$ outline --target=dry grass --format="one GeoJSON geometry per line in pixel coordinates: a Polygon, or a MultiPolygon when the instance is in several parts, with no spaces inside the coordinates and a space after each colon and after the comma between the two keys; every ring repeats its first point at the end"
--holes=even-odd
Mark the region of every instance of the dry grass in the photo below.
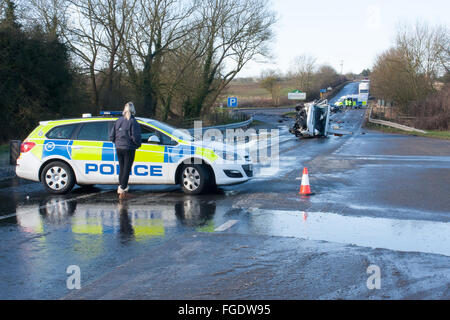
{"type": "Polygon", "coordinates": [[[243,99],[248,99],[269,98],[271,97],[269,92],[261,87],[260,87],[259,83],[231,83],[224,92],[223,95],[225,97],[234,96],[243,99]]]}
{"type": "MultiPolygon", "coordinates": [[[[219,101],[226,105],[228,97],[237,97],[239,102],[239,107],[269,107],[273,106],[271,96],[269,92],[261,87],[259,83],[255,82],[243,83],[236,82],[232,82],[226,89],[223,93],[219,99],[219,101]]],[[[295,89],[295,83],[291,80],[287,81],[281,81],[281,105],[288,104],[295,104],[287,99],[288,92],[289,92],[295,89]]]]}
{"type": "Polygon", "coordinates": [[[398,129],[381,125],[377,124],[370,123],[366,123],[365,127],[369,129],[371,129],[383,132],[390,133],[394,133],[408,135],[418,136],[432,138],[442,139],[446,140],[450,140],[450,131],[424,130],[428,133],[425,134],[417,132],[411,132],[405,131],[398,129]]]}

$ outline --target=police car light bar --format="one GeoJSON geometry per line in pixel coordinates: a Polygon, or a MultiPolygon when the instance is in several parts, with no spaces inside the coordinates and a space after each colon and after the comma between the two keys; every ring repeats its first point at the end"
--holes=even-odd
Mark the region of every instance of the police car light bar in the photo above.
{"type": "Polygon", "coordinates": [[[101,110],[100,115],[122,115],[122,111],[102,111],[101,110]]]}

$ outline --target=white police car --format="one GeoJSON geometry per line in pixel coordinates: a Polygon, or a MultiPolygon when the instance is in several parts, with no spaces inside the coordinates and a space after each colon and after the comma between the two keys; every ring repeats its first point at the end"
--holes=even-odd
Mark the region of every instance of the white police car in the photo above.
{"type": "MultiPolygon", "coordinates": [[[[16,173],[18,177],[34,181],[40,181],[49,192],[59,194],[70,192],[74,185],[118,184],[119,167],[114,144],[109,141],[109,132],[117,117],[107,116],[40,122],[39,126],[31,133],[21,145],[21,152],[16,165],[16,173]]],[[[251,158],[243,152],[228,152],[224,145],[215,142],[208,145],[196,141],[189,135],[164,123],[151,119],[137,118],[142,134],[142,145],[136,152],[131,174],[129,184],[180,184],[186,194],[199,194],[207,190],[208,186],[221,185],[230,185],[248,181],[253,175],[251,158]]]]}

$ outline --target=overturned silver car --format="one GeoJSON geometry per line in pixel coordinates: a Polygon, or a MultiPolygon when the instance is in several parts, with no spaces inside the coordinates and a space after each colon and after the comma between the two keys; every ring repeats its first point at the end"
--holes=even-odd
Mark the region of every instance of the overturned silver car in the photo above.
{"type": "Polygon", "coordinates": [[[305,138],[310,137],[326,137],[329,132],[329,118],[331,114],[331,108],[327,99],[316,101],[302,105],[297,105],[296,108],[297,113],[295,122],[292,128],[289,129],[289,132],[293,134],[297,137],[301,137],[305,138]]]}

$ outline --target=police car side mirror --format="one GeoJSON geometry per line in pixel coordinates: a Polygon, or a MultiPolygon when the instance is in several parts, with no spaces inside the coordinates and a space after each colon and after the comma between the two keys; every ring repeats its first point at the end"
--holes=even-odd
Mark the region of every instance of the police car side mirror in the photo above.
{"type": "Polygon", "coordinates": [[[160,144],[160,139],[157,137],[159,136],[153,135],[150,138],[149,136],[148,142],[152,144],[160,144]]]}

